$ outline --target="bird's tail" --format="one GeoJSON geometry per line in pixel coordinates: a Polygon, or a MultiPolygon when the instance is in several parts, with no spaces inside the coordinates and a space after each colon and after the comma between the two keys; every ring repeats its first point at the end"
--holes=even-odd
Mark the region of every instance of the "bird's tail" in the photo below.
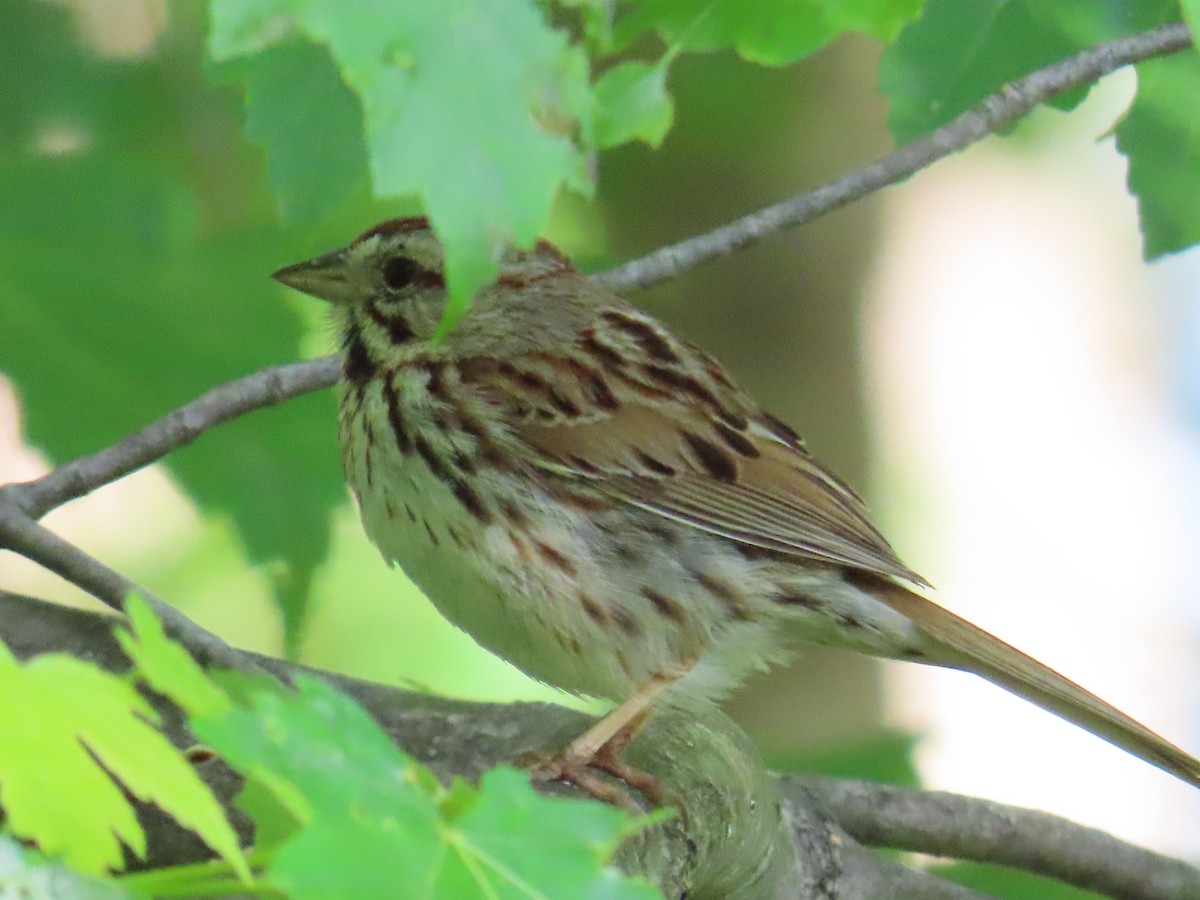
{"type": "Polygon", "coordinates": [[[1200,760],[1180,749],[1122,712],[1038,661],[931,601],[897,584],[880,580],[871,586],[872,593],[915,624],[927,639],[927,662],[970,671],[1096,735],[1195,787],[1200,787],[1200,760]]]}

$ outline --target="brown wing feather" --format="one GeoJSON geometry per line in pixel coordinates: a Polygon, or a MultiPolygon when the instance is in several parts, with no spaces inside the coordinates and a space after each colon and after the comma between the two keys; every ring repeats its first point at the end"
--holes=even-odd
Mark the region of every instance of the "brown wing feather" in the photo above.
{"type": "Polygon", "coordinates": [[[923,584],[923,580],[907,568],[868,520],[861,500],[806,451],[792,431],[760,411],[711,358],[630,309],[607,311],[566,356],[532,355],[499,364],[468,360],[460,371],[485,397],[507,409],[512,434],[538,453],[547,469],[585,478],[613,497],[674,520],[755,547],[923,584]]]}

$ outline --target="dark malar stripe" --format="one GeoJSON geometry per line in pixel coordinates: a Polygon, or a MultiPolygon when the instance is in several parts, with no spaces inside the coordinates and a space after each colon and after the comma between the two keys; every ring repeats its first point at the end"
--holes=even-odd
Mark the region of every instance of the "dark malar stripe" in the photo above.
{"type": "Polygon", "coordinates": [[[377,301],[371,301],[366,307],[368,314],[375,323],[386,332],[390,341],[394,345],[401,345],[412,341],[416,336],[406,318],[398,312],[386,312],[382,309],[377,301]]]}
{"type": "Polygon", "coordinates": [[[393,377],[384,392],[389,423],[398,448],[403,454],[412,451],[412,442],[400,407],[399,394],[393,377]]]}
{"type": "Polygon", "coordinates": [[[361,387],[374,376],[376,367],[370,356],[359,329],[354,326],[349,326],[343,337],[343,376],[347,382],[361,387]]]}

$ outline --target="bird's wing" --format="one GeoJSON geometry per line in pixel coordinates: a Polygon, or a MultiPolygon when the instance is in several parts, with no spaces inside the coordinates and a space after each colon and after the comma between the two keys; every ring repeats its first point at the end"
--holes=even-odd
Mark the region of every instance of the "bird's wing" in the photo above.
{"type": "Polygon", "coordinates": [[[794,432],[756,407],[712,358],[631,310],[617,310],[621,322],[606,329],[604,318],[582,332],[576,345],[560,353],[536,352],[505,360],[468,360],[460,368],[463,377],[503,413],[511,434],[528,448],[542,470],[583,479],[606,495],[673,520],[757,548],[925,584],[903,564],[867,518],[861,499],[810,455],[794,432]]]}

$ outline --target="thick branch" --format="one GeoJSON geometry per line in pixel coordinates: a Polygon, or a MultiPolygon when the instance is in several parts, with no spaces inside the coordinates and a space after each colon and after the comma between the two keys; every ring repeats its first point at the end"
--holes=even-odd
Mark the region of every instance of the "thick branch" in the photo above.
{"type": "MultiPolygon", "coordinates": [[[[647,875],[672,898],[687,890],[692,898],[812,900],[853,897],[857,900],[981,900],[979,894],[871,853],[858,843],[1001,863],[1054,876],[1114,897],[1178,900],[1200,896],[1200,870],[1049,815],[962,797],[801,776],[768,777],[747,738],[716,710],[707,713],[663,713],[631,747],[631,761],[662,779],[684,806],[687,816],[647,833],[641,841],[626,848],[622,866],[647,875]],[[775,785],[782,788],[782,816],[775,785]]],[[[485,770],[534,750],[560,746],[587,726],[586,716],[546,704],[493,704],[452,701],[317,672],[365,706],[398,744],[445,779],[455,774],[472,780],[485,770]]],[[[66,652],[117,672],[128,664],[111,635],[112,618],[0,592],[0,637],[21,659],[42,652],[66,652]]],[[[206,854],[201,843],[160,814],[146,811],[152,866],[193,861],[206,854]]],[[[201,769],[227,807],[239,787],[236,778],[219,764],[205,763],[201,769]]],[[[259,659],[261,666],[285,678],[302,669],[277,660],[259,659]]],[[[168,714],[178,744],[190,743],[177,715],[168,714]]]]}
{"type": "Polygon", "coordinates": [[[614,289],[648,286],[717,256],[724,255],[789,226],[805,223],[887,186],[898,183],[932,163],[997,132],[1056,95],[1093,82],[1103,76],[1132,63],[1180,51],[1191,46],[1191,37],[1184,23],[1174,23],[1141,34],[1104,43],[1014,81],[942,127],[868,165],[819,188],[745,216],[725,226],[656,251],[598,276],[599,281],[614,289]]]}
{"type": "Polygon", "coordinates": [[[1106,833],[1040,811],[1017,808],[947,793],[920,791],[872,783],[789,776],[780,780],[784,797],[802,795],[822,809],[858,841],[869,845],[1008,866],[1044,875],[1108,896],[1128,900],[1181,900],[1200,896],[1200,870],[1174,859],[1125,843],[1106,833]]]}

